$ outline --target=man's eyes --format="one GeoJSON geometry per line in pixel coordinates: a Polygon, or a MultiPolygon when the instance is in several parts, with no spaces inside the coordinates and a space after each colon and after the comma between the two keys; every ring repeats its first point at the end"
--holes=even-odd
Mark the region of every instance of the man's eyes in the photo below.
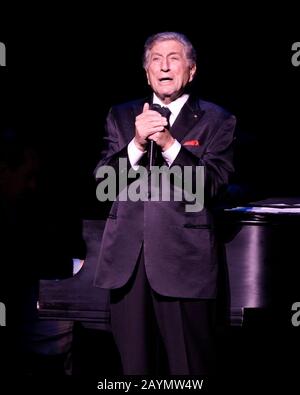
{"type": "MultiPolygon", "coordinates": [[[[160,57],[153,57],[152,60],[153,62],[162,61],[162,58],[160,57]]],[[[179,61],[181,59],[177,56],[173,56],[168,59],[171,60],[179,61]]]]}

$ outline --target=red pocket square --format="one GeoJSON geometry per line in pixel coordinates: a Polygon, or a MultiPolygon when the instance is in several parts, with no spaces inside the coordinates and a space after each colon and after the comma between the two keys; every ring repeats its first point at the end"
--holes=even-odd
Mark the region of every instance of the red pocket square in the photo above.
{"type": "Polygon", "coordinates": [[[200,144],[201,143],[197,140],[190,140],[186,141],[182,144],[185,146],[199,146],[200,144]]]}

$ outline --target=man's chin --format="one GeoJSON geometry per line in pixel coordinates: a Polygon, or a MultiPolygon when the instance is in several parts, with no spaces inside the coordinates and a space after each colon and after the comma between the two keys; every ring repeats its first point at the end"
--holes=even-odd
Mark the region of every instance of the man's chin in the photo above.
{"type": "Polygon", "coordinates": [[[178,98],[181,94],[180,92],[164,92],[156,95],[164,102],[171,102],[178,98]]]}

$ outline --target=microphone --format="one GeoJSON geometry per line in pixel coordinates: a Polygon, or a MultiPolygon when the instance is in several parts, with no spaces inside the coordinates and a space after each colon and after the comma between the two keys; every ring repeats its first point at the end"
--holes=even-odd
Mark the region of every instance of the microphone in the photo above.
{"type": "MultiPolygon", "coordinates": [[[[163,116],[167,118],[168,123],[166,126],[167,129],[171,128],[170,127],[169,122],[169,118],[171,113],[169,109],[170,108],[160,106],[159,104],[151,104],[150,106],[150,110],[156,111],[162,115],[163,116]]],[[[150,140],[150,145],[148,159],[149,157],[149,170],[151,171],[155,163],[155,161],[157,153],[157,144],[152,140],[150,140]]]]}
{"type": "Polygon", "coordinates": [[[156,111],[161,114],[161,115],[167,119],[168,125],[167,123],[166,127],[168,130],[170,127],[169,122],[169,118],[171,114],[171,112],[168,107],[163,107],[158,104],[151,104],[150,106],[150,110],[152,110],[156,111]]]}

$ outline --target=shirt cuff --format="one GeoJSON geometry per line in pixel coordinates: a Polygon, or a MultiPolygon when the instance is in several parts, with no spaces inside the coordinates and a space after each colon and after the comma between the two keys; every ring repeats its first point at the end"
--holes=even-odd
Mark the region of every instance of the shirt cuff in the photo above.
{"type": "Polygon", "coordinates": [[[174,143],[166,150],[167,151],[162,152],[163,159],[164,158],[168,165],[170,167],[176,158],[181,148],[181,144],[175,139],[174,143]]]}
{"type": "Polygon", "coordinates": [[[142,151],[137,148],[134,142],[134,139],[132,139],[128,145],[127,149],[128,153],[128,157],[131,165],[134,170],[137,170],[139,166],[138,165],[139,162],[142,157],[146,152],[147,151],[142,151]]]}

